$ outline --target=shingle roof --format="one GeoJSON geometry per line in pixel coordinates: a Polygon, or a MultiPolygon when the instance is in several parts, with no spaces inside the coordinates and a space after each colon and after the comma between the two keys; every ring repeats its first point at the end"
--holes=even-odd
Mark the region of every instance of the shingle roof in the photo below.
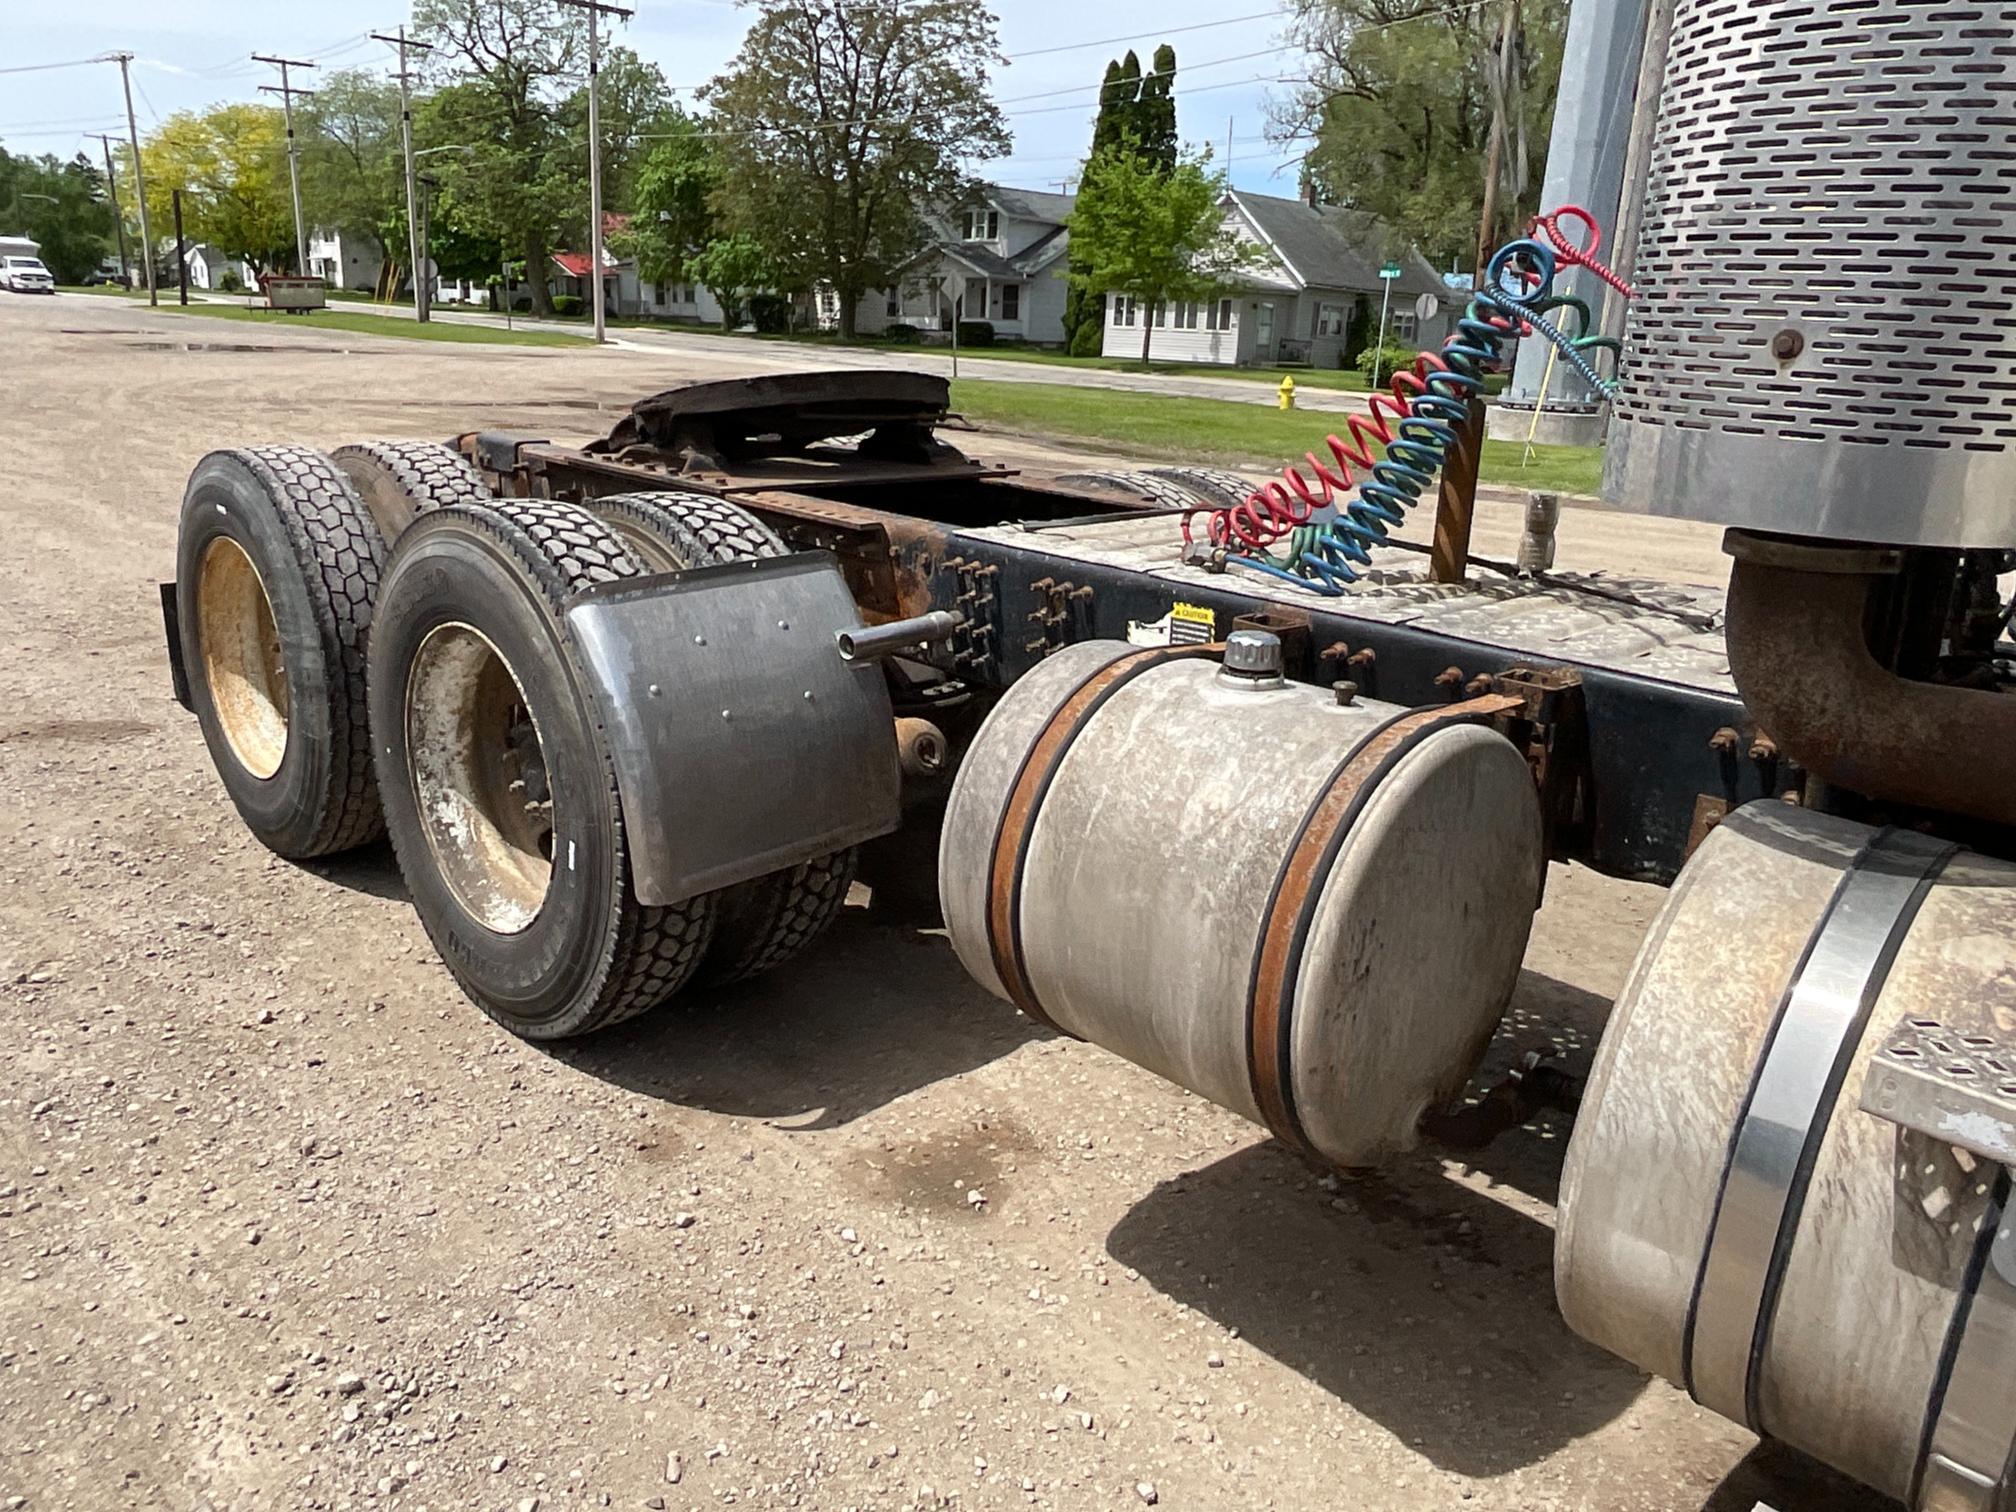
{"type": "Polygon", "coordinates": [[[1075,204],[1075,195],[1045,192],[992,184],[984,184],[980,186],[980,195],[989,199],[1007,214],[1020,218],[1060,224],[1069,216],[1075,204]]]}
{"type": "Polygon", "coordinates": [[[1235,190],[1229,195],[1307,286],[1373,291],[1381,286],[1379,269],[1389,255],[1404,269],[1394,288],[1401,294],[1448,293],[1442,279],[1416,248],[1405,246],[1400,236],[1369,213],[1330,206],[1313,208],[1303,201],[1235,190]]]}
{"type": "Polygon", "coordinates": [[[1069,234],[1067,227],[1057,226],[1013,255],[1011,261],[1018,270],[1030,273],[1068,248],[1069,234]]]}
{"type": "Polygon", "coordinates": [[[1018,278],[1019,272],[1014,264],[982,245],[962,242],[943,243],[937,250],[941,253],[965,264],[983,276],[1007,279],[1018,278]]]}

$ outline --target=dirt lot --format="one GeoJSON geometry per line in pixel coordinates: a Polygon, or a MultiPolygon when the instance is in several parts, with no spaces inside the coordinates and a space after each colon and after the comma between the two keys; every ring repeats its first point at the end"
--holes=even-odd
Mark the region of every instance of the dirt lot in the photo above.
{"type": "MultiPolygon", "coordinates": [[[[169,574],[181,482],[203,451],[237,443],[439,435],[480,423],[582,436],[608,423],[596,413],[693,369],[650,354],[417,346],[307,334],[249,343],[243,329],[80,298],[0,300],[11,484],[0,498],[8,561],[0,603],[0,1435],[0,1505],[40,1508],[1123,1507],[1749,1509],[1758,1496],[1798,1512],[1869,1504],[1571,1337],[1551,1306],[1551,1204],[1564,1130],[1543,1124],[1506,1140],[1474,1169],[1427,1155],[1333,1190],[1247,1125],[1096,1050],[1049,1037],[967,982],[941,936],[876,927],[854,908],[816,955],[755,985],[699,995],[595,1042],[543,1051],[506,1038],[460,998],[432,956],[385,848],[306,869],[272,859],[241,828],[167,682],[154,584],[169,574]]],[[[1556,875],[1504,1046],[1563,1035],[1586,1052],[1659,894],[1567,871],[1556,875]]],[[[1712,542],[1578,514],[1561,531],[1575,553],[1612,530],[1689,576],[1712,569],[1712,542]]]]}

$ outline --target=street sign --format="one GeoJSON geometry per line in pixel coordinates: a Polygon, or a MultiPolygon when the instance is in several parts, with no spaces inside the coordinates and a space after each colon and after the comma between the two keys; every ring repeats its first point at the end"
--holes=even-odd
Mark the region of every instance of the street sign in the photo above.
{"type": "Polygon", "coordinates": [[[1441,303],[1436,294],[1424,292],[1416,301],[1415,312],[1419,320],[1426,321],[1434,319],[1440,313],[1441,303]]]}
{"type": "Polygon", "coordinates": [[[1403,270],[1399,264],[1389,263],[1380,269],[1380,276],[1383,280],[1390,281],[1396,280],[1402,276],[1403,270]]]}

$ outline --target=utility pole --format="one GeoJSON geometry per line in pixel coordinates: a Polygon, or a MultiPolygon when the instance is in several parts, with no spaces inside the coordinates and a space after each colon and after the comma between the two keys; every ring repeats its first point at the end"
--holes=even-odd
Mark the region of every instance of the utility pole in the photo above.
{"type": "Polygon", "coordinates": [[[129,140],[134,160],[136,195],[138,199],[142,242],[142,259],[151,307],[158,304],[153,249],[147,211],[144,177],[132,100],[129,65],[135,54],[120,50],[109,55],[120,64],[129,130],[129,140]]]}
{"type": "Polygon", "coordinates": [[[182,190],[178,188],[172,191],[173,222],[176,245],[179,303],[185,308],[188,304],[188,268],[182,216],[182,190]]]}
{"type": "Polygon", "coordinates": [[[406,202],[408,215],[409,242],[416,320],[425,323],[429,318],[429,302],[423,292],[423,243],[416,221],[415,159],[413,146],[407,54],[410,49],[425,53],[432,50],[430,45],[408,41],[402,23],[396,37],[373,33],[372,38],[397,47],[399,56],[398,78],[400,90],[406,202]]]}
{"type": "Polygon", "coordinates": [[[118,197],[116,179],[109,147],[112,135],[99,133],[88,133],[100,141],[103,149],[109,199],[114,212],[118,240],[122,281],[126,287],[131,287],[130,268],[127,239],[118,197]]]}
{"type": "Polygon", "coordinates": [[[312,69],[318,66],[314,62],[251,54],[253,61],[266,63],[280,68],[281,82],[279,86],[261,85],[260,92],[276,93],[282,96],[297,247],[296,274],[305,276],[307,269],[306,234],[302,211],[298,166],[298,146],[291,112],[292,100],[295,95],[312,96],[314,91],[297,89],[291,85],[289,69],[295,67],[312,69]]]}
{"type": "Polygon", "coordinates": [[[560,4],[588,12],[588,73],[590,209],[590,271],[592,280],[594,340],[599,343],[605,341],[606,299],[603,275],[603,222],[600,161],[598,91],[599,57],[599,17],[606,13],[628,20],[634,12],[600,0],[559,0],[560,4]]]}
{"type": "Polygon", "coordinates": [[[1506,0],[1505,13],[1500,25],[1497,50],[1491,65],[1500,86],[1493,90],[1494,112],[1487,157],[1485,190],[1479,232],[1474,287],[1481,290],[1488,261],[1494,255],[1502,158],[1508,122],[1509,95],[1513,80],[1511,63],[1520,24],[1520,0],[1506,0]]]}
{"type": "MultiPolygon", "coordinates": [[[[434,192],[439,188],[439,181],[431,176],[421,175],[418,181],[422,191],[419,212],[420,220],[419,224],[418,255],[423,260],[431,257],[431,209],[434,192]]],[[[431,278],[420,295],[416,317],[423,322],[428,319],[431,311],[431,278]]]]}

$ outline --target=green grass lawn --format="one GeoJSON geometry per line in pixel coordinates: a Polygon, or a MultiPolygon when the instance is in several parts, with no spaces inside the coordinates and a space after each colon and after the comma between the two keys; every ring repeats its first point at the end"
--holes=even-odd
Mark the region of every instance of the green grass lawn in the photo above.
{"type": "Polygon", "coordinates": [[[238,321],[294,330],[332,330],[410,340],[550,347],[593,344],[586,338],[549,331],[507,330],[500,326],[451,322],[430,322],[423,325],[410,319],[347,310],[329,309],[302,314],[288,314],[238,305],[204,303],[182,307],[170,298],[158,307],[164,313],[238,321]]]}
{"type": "MultiPolygon", "coordinates": [[[[1082,439],[1171,462],[1212,461],[1277,468],[1313,449],[1325,457],[1324,436],[1341,428],[1343,416],[1313,411],[1282,412],[1236,401],[1171,397],[1127,391],[961,379],[953,388],[953,407],[976,423],[1031,433],[1082,439]]],[[[1516,441],[1486,441],[1480,480],[1489,484],[1581,494],[1598,493],[1603,455],[1601,448],[1535,447],[1533,465],[1523,465],[1524,444],[1516,441]]]]}

